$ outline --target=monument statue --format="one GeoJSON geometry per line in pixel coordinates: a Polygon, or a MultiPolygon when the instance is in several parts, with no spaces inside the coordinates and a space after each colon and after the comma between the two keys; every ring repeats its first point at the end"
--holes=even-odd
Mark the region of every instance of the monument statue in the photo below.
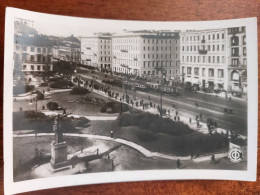
{"type": "Polygon", "coordinates": [[[63,138],[63,137],[60,121],[60,115],[59,115],[55,117],[53,126],[53,130],[55,134],[55,142],[56,144],[61,143],[64,141],[63,138]]]}
{"type": "MultiPolygon", "coordinates": [[[[51,144],[51,159],[50,163],[53,170],[54,171],[62,170],[68,168],[72,167],[68,165],[67,156],[67,143],[64,141],[63,136],[62,127],[60,121],[60,115],[59,115],[55,117],[53,125],[53,130],[55,134],[55,139],[51,144]]],[[[63,117],[67,115],[63,115],[62,117],[63,117]]]]}

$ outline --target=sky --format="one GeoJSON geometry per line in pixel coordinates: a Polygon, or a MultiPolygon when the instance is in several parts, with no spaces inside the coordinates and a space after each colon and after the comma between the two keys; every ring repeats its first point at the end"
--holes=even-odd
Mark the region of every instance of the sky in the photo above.
{"type": "Polygon", "coordinates": [[[86,23],[81,25],[69,24],[60,23],[58,24],[35,21],[34,23],[34,27],[38,32],[40,34],[52,35],[57,36],[61,36],[66,37],[72,35],[78,37],[91,36],[95,34],[93,33],[103,32],[116,33],[120,33],[124,31],[122,30],[174,30],[169,28],[163,29],[160,27],[151,27],[148,26],[144,27],[127,25],[129,24],[127,23],[119,25],[109,25],[109,27],[107,27],[101,24],[100,26],[97,22],[97,26],[91,22],[91,23],[86,22],[86,23]]]}
{"type": "Polygon", "coordinates": [[[213,29],[229,27],[234,26],[241,26],[242,21],[240,20],[213,21],[186,22],[182,22],[144,21],[119,20],[97,19],[64,16],[40,13],[15,9],[13,7],[13,17],[21,17],[25,19],[32,20],[34,21],[34,26],[38,33],[42,34],[58,36],[62,36],[66,37],[72,35],[72,34],[77,37],[82,36],[90,36],[95,33],[102,32],[119,33],[125,30],[131,31],[132,30],[172,30],[170,31],[179,30],[190,30],[213,29]]]}

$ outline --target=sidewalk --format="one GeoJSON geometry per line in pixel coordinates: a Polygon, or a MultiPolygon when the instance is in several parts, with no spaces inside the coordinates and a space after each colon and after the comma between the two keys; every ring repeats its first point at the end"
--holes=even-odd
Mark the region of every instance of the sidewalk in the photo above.
{"type": "MultiPolygon", "coordinates": [[[[119,138],[114,138],[116,139],[106,136],[95,135],[89,134],[79,134],[67,133],[62,134],[66,136],[77,137],[82,137],[94,139],[98,139],[102,140],[111,141],[123,144],[132,148],[138,151],[147,157],[156,157],[171,160],[191,160],[191,158],[190,156],[176,156],[164,154],[156,152],[152,152],[141,146],[135,143],[119,138]]],[[[211,159],[211,155],[207,155],[209,156],[205,156],[197,158],[192,159],[195,162],[199,162],[206,161],[211,159]]],[[[13,134],[13,137],[33,137],[36,135],[34,134],[13,134]]],[[[222,153],[218,154],[215,154],[215,158],[221,158],[227,156],[227,153],[222,153]]],[[[54,133],[38,133],[37,136],[45,136],[54,135],[54,133]]]]}
{"type": "MultiPolygon", "coordinates": [[[[185,123],[185,124],[189,125],[189,127],[197,131],[205,134],[209,134],[208,128],[206,123],[200,122],[199,121],[200,126],[198,129],[197,124],[195,120],[193,118],[192,123],[189,122],[190,116],[186,116],[188,115],[184,113],[180,113],[182,112],[178,111],[178,116],[180,116],[180,121],[185,123]]],[[[127,105],[134,107],[133,108],[154,114],[159,114],[159,112],[155,109],[152,107],[147,108],[149,109],[145,109],[143,110],[142,106],[140,106],[136,107],[135,104],[136,100],[132,102],[134,102],[134,106],[133,106],[130,104],[127,105]]],[[[167,114],[163,117],[171,118],[170,119],[174,120],[174,110],[176,113],[176,109],[173,110],[172,108],[163,106],[166,110],[170,110],[170,114],[171,115],[167,114]]],[[[94,89],[92,91],[98,94],[114,100],[120,102],[120,100],[119,99],[111,98],[105,93],[94,89]]],[[[227,130],[220,128],[216,128],[215,132],[220,133],[226,134],[227,132],[227,130]]],[[[239,138],[246,139],[246,136],[245,136],[238,134],[239,138]]],[[[126,104],[127,104],[126,101],[121,101],[126,104]]],[[[120,96],[121,98],[122,94],[120,94],[120,96]]]]}
{"type": "MultiPolygon", "coordinates": [[[[91,121],[104,120],[116,120],[117,118],[117,116],[90,116],[82,115],[70,114],[66,116],[69,117],[79,118],[83,117],[91,121]]],[[[59,111],[40,111],[43,113],[48,116],[54,116],[60,114],[60,115],[63,114],[63,110],[59,111]]]]}
{"type": "MultiPolygon", "coordinates": [[[[224,93],[218,93],[220,94],[214,93],[206,93],[202,91],[197,91],[197,93],[201,93],[202,94],[214,96],[221,97],[225,99],[226,99],[226,97],[224,93]]],[[[248,101],[246,99],[242,98],[240,98],[232,96],[232,99],[243,101],[248,101]]]]}
{"type": "MultiPolygon", "coordinates": [[[[32,94],[32,92],[28,92],[28,93],[21,94],[17,96],[13,96],[13,99],[20,100],[30,100],[31,98],[35,98],[36,96],[36,94],[32,94]]],[[[45,96],[48,95],[50,95],[54,93],[58,93],[63,92],[70,91],[73,89],[56,89],[49,91],[45,91],[45,96]]]]}

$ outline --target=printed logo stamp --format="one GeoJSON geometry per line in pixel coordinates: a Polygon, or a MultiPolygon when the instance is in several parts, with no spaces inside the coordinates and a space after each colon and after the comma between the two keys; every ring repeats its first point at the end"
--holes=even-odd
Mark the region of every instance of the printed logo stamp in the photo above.
{"type": "Polygon", "coordinates": [[[243,157],[243,155],[242,151],[238,148],[233,148],[231,149],[230,149],[228,153],[228,157],[231,161],[232,162],[237,163],[241,161],[242,161],[243,157]]]}

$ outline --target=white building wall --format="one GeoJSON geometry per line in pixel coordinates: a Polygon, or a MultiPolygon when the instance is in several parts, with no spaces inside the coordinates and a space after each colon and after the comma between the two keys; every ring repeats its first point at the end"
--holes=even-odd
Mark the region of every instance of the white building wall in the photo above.
{"type": "Polygon", "coordinates": [[[193,86],[198,86],[201,88],[222,89],[227,90],[227,80],[228,76],[227,71],[227,34],[226,29],[219,29],[215,30],[193,31],[180,32],[181,65],[181,69],[182,81],[185,83],[189,83],[193,86]]]}

